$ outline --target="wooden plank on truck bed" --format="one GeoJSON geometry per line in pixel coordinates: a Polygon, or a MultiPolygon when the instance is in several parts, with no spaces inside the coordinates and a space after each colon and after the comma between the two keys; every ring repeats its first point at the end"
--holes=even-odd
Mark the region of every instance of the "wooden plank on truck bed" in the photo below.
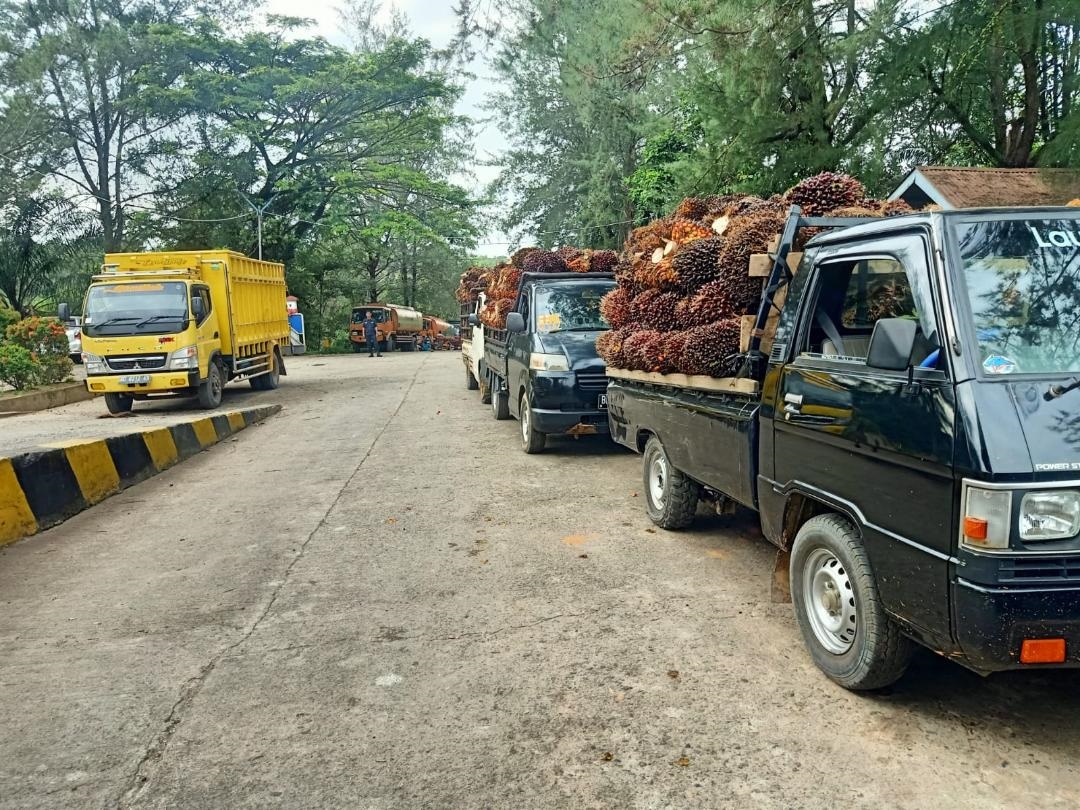
{"type": "MultiPolygon", "coordinates": [[[[770,274],[773,264],[773,257],[769,254],[752,254],[750,258],[748,275],[751,277],[758,277],[767,278],[770,274]]],[[[788,265],[792,272],[796,272],[803,255],[803,252],[790,252],[787,259],[788,265]]]]}
{"type": "MultiPolygon", "coordinates": [[[[771,349],[779,319],[778,313],[774,313],[767,319],[765,327],[762,332],[762,336],[759,348],[763,352],[767,354],[771,349]]],[[[757,317],[756,315],[747,315],[741,317],[740,346],[740,352],[746,352],[749,348],[749,344],[757,317]]]]}
{"type": "Polygon", "coordinates": [[[606,372],[607,376],[613,378],[664,385],[703,391],[745,394],[757,394],[760,386],[754,380],[739,378],[715,378],[703,375],[664,374],[613,368],[609,367],[606,372]]]}

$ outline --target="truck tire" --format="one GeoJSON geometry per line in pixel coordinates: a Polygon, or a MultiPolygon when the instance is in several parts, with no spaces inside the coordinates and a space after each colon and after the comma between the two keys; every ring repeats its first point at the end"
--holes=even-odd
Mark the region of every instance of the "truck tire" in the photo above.
{"type": "Polygon", "coordinates": [[[198,388],[198,400],[200,407],[210,409],[219,407],[221,403],[225,381],[223,372],[221,368],[220,361],[215,358],[211,360],[208,366],[207,378],[201,382],[198,388]]]}
{"type": "Polygon", "coordinates": [[[466,390],[478,390],[479,385],[476,379],[473,375],[470,369],[466,366],[465,370],[466,382],[466,390]]]}
{"type": "Polygon", "coordinates": [[[791,594],[798,625],[814,662],[831,680],[850,690],[872,690],[891,685],[904,674],[914,650],[914,645],[883,610],[869,560],[857,531],[848,520],[837,514],[817,515],[805,523],[795,538],[790,559],[791,594]]]}
{"type": "Polygon", "coordinates": [[[498,390],[499,384],[497,380],[492,386],[491,395],[491,402],[494,418],[499,421],[506,420],[510,418],[508,403],[508,393],[504,391],[498,390]]]}
{"type": "Polygon", "coordinates": [[[280,362],[275,352],[272,352],[270,357],[271,367],[271,372],[251,378],[250,385],[253,390],[263,391],[274,390],[278,388],[280,383],[280,362]]]}
{"type": "Polygon", "coordinates": [[[120,393],[106,393],[104,396],[106,406],[110,414],[116,414],[127,413],[132,410],[134,400],[132,396],[120,393]]]}
{"type": "Polygon", "coordinates": [[[658,526],[665,529],[679,529],[688,527],[693,523],[701,493],[700,485],[671,465],[661,442],[656,436],[650,436],[643,452],[643,477],[646,508],[649,518],[658,526]]]}
{"type": "Polygon", "coordinates": [[[382,350],[383,351],[388,353],[394,350],[395,346],[395,340],[393,336],[389,336],[383,343],[385,344],[382,350]]]}
{"type": "Polygon", "coordinates": [[[523,392],[519,404],[519,415],[522,439],[522,448],[526,454],[535,454],[543,451],[546,443],[546,435],[537,431],[534,426],[527,392],[523,392]]]}

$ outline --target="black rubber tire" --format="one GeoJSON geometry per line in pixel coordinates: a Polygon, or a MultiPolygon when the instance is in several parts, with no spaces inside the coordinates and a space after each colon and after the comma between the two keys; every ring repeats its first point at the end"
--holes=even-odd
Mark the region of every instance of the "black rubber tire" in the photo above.
{"type": "Polygon", "coordinates": [[[476,379],[473,375],[470,369],[466,366],[465,370],[466,382],[466,390],[479,390],[479,385],[476,379]]]}
{"type": "Polygon", "coordinates": [[[904,674],[916,646],[886,614],[881,604],[870,562],[857,531],[847,519],[837,514],[826,514],[813,517],[803,525],[793,543],[789,569],[792,600],[798,625],[814,662],[831,680],[848,689],[857,691],[879,689],[894,683],[904,674]],[[850,649],[840,654],[830,651],[818,640],[807,613],[804,570],[811,554],[818,549],[828,550],[847,573],[856,612],[856,631],[850,649]]]}
{"type": "Polygon", "coordinates": [[[278,388],[280,384],[280,373],[281,363],[275,352],[271,354],[272,369],[270,373],[257,376],[250,379],[250,385],[253,390],[262,391],[274,390],[278,388]]]}
{"type": "Polygon", "coordinates": [[[219,360],[215,359],[210,360],[206,379],[200,383],[197,394],[198,402],[201,408],[211,409],[219,407],[222,400],[225,383],[225,377],[219,360]]]}
{"type": "Polygon", "coordinates": [[[118,414],[130,412],[132,409],[134,400],[132,396],[120,393],[106,393],[104,396],[106,406],[110,414],[118,414]]]}
{"type": "Polygon", "coordinates": [[[496,384],[492,386],[491,397],[491,402],[494,418],[498,421],[503,421],[509,419],[510,415],[508,403],[508,395],[506,391],[496,390],[496,384]]]}
{"type": "Polygon", "coordinates": [[[689,527],[694,521],[701,494],[701,488],[699,484],[688,477],[671,464],[660,440],[655,436],[650,436],[646,444],[643,455],[643,479],[645,504],[648,516],[658,527],[670,530],[689,527]],[[650,470],[657,456],[662,457],[666,472],[662,483],[663,495],[663,504],[657,505],[653,500],[650,482],[650,470]]]}
{"type": "Polygon", "coordinates": [[[519,404],[519,418],[521,422],[522,450],[527,454],[536,454],[542,452],[546,445],[546,435],[536,430],[532,425],[531,413],[527,392],[523,392],[519,404]]]}

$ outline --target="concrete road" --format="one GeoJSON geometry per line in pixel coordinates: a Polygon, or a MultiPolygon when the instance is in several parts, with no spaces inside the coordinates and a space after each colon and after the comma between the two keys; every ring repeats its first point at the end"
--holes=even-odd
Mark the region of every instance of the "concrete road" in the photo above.
{"type": "Polygon", "coordinates": [[[456,355],[312,358],[282,387],[283,414],[0,555],[0,807],[699,808],[917,808],[1076,807],[1080,802],[1080,677],[1069,673],[1015,674],[984,679],[926,653],[897,687],[876,696],[848,694],[817,673],[802,648],[788,607],[767,601],[773,555],[747,516],[703,518],[694,532],[654,531],[641,506],[638,458],[600,441],[565,442],[536,457],[516,449],[516,422],[497,423],[464,385],[456,355]]]}

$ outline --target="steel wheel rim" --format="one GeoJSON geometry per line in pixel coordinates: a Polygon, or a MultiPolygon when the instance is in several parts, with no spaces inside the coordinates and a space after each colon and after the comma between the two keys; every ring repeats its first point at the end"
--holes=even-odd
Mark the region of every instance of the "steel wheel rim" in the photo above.
{"type": "Polygon", "coordinates": [[[666,459],[663,455],[658,453],[653,458],[649,467],[649,497],[655,509],[664,509],[665,495],[664,491],[667,479],[667,468],[666,459]]]}
{"type": "Polygon", "coordinates": [[[840,655],[850,650],[855,640],[858,624],[854,589],[847,571],[841,561],[829,549],[819,548],[810,552],[803,570],[803,606],[816,639],[830,653],[840,655]]]}
{"type": "Polygon", "coordinates": [[[216,401],[221,396],[223,388],[220,369],[215,365],[210,377],[211,393],[216,401]]]}
{"type": "Polygon", "coordinates": [[[521,412],[520,416],[522,436],[523,441],[527,443],[529,439],[530,429],[530,416],[527,404],[523,397],[521,404],[521,412]]]}
{"type": "Polygon", "coordinates": [[[492,409],[493,413],[498,414],[498,396],[497,392],[493,388],[491,394],[491,399],[492,409]]]}

